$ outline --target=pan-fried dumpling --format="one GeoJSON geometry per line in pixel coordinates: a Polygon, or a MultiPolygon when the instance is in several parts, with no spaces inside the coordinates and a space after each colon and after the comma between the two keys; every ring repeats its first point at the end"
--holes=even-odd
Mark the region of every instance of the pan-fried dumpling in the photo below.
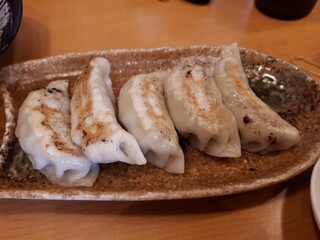
{"type": "Polygon", "coordinates": [[[183,60],[178,66],[174,68],[164,84],[166,101],[169,113],[176,128],[181,135],[189,140],[193,146],[206,153],[213,156],[224,157],[237,157],[241,156],[241,149],[236,120],[233,115],[222,103],[221,95],[213,80],[213,68],[216,58],[204,57],[192,57],[183,60]]]}
{"type": "Polygon", "coordinates": [[[237,44],[233,44],[223,48],[220,54],[221,60],[215,64],[214,77],[216,83],[222,95],[224,104],[232,111],[237,120],[239,130],[241,139],[242,148],[251,152],[255,152],[266,153],[279,150],[285,150],[298,143],[300,138],[298,130],[284,120],[275,112],[270,108],[259,98],[253,92],[250,87],[241,62],[239,50],[237,44]]]}
{"type": "Polygon", "coordinates": [[[148,162],[166,171],[173,173],[184,173],[184,155],[179,144],[178,137],[165,105],[163,85],[163,81],[168,77],[168,72],[154,72],[147,74],[142,74],[131,77],[124,85],[121,89],[118,100],[119,118],[128,131],[136,138],[148,162]]]}
{"type": "Polygon", "coordinates": [[[23,103],[19,110],[17,126],[16,131],[16,135],[22,148],[27,154],[34,168],[41,172],[53,183],[68,186],[92,186],[97,178],[99,173],[99,164],[93,164],[84,156],[80,148],[72,142],[70,134],[70,100],[68,94],[68,82],[64,80],[51,82],[46,88],[34,91],[29,94],[23,103]]]}
{"type": "Polygon", "coordinates": [[[145,164],[146,160],[134,137],[122,128],[118,123],[115,115],[114,96],[112,89],[112,83],[109,77],[110,67],[109,62],[103,58],[95,58],[90,63],[76,82],[71,102],[71,136],[73,141],[81,147],[86,157],[91,161],[97,163],[109,163],[119,161],[131,164],[145,164]]]}
{"type": "Polygon", "coordinates": [[[16,112],[15,108],[13,104],[13,100],[5,84],[1,83],[0,84],[0,92],[1,96],[0,103],[0,110],[1,108],[0,117],[4,120],[2,120],[1,124],[3,129],[2,135],[2,139],[0,136],[0,175],[2,175],[2,173],[7,162],[8,156],[8,155],[15,140],[15,133],[14,135],[16,124],[16,118],[15,114],[16,112]],[[3,118],[1,116],[3,113],[3,118]]]}

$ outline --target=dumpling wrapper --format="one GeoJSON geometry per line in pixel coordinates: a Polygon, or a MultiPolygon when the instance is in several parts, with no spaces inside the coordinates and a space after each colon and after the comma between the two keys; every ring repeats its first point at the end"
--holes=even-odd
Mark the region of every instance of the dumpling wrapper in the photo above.
{"type": "Polygon", "coordinates": [[[130,78],[121,89],[118,100],[119,118],[122,123],[131,134],[137,139],[138,143],[144,154],[148,162],[168,172],[180,174],[184,172],[184,155],[179,143],[178,137],[165,105],[163,82],[168,76],[168,72],[163,71],[137,75],[130,78]]]}
{"type": "Polygon", "coordinates": [[[213,80],[213,71],[214,63],[218,59],[209,57],[192,57],[183,60],[179,65],[174,68],[164,84],[165,88],[165,95],[167,107],[172,120],[177,130],[182,136],[187,138],[193,146],[210,155],[220,157],[241,157],[241,149],[236,120],[231,112],[223,105],[221,95],[213,80]]]}
{"type": "Polygon", "coordinates": [[[14,135],[16,124],[16,112],[15,108],[13,104],[13,100],[5,84],[0,83],[0,92],[1,96],[0,103],[0,108],[3,112],[4,115],[2,119],[3,122],[1,122],[2,126],[0,126],[1,129],[3,134],[1,139],[0,137],[0,175],[2,174],[8,160],[8,155],[12,147],[15,140],[15,133],[14,135]]]}
{"type": "Polygon", "coordinates": [[[259,98],[255,94],[250,87],[243,68],[238,47],[236,43],[223,47],[220,54],[220,61],[215,64],[214,76],[215,82],[219,89],[222,95],[224,104],[232,111],[237,120],[241,141],[242,148],[250,152],[259,152],[263,154],[274,151],[285,150],[298,143],[300,139],[300,135],[298,130],[284,120],[266,104],[259,98]]]}
{"type": "Polygon", "coordinates": [[[73,141],[82,148],[85,155],[90,161],[97,163],[110,163],[119,161],[131,164],[137,164],[139,165],[146,164],[146,160],[134,137],[122,128],[117,121],[115,113],[115,98],[112,89],[112,83],[109,77],[110,69],[109,62],[103,58],[96,58],[91,61],[77,81],[74,90],[71,101],[71,136],[73,141]]]}
{"type": "Polygon", "coordinates": [[[53,183],[66,186],[84,186],[89,187],[93,185],[99,174],[99,165],[91,162],[84,156],[80,148],[72,142],[70,134],[71,127],[70,122],[70,100],[68,94],[68,82],[64,80],[59,80],[50,83],[46,88],[30,92],[20,108],[17,123],[17,127],[15,133],[19,141],[21,147],[27,154],[34,168],[39,170],[42,173],[53,183]]]}

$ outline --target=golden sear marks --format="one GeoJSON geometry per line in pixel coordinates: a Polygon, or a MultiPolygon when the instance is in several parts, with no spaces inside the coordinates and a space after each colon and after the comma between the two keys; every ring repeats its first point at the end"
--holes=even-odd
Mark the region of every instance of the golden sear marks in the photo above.
{"type": "Polygon", "coordinates": [[[183,66],[181,74],[182,84],[182,89],[185,93],[186,98],[183,100],[185,108],[188,110],[190,115],[195,116],[199,120],[199,124],[205,123],[212,131],[216,131],[216,124],[225,124],[225,120],[222,120],[229,116],[230,112],[219,102],[218,97],[213,94],[212,90],[213,86],[211,86],[213,80],[213,76],[210,69],[210,65],[213,64],[210,59],[206,59],[200,60],[195,57],[194,62],[189,61],[183,66]],[[197,71],[201,69],[201,76],[196,79],[193,74],[194,68],[198,68],[197,71]],[[198,96],[203,95],[203,98],[198,96]],[[201,92],[199,95],[197,91],[201,92]],[[205,106],[203,105],[205,102],[205,106]]]}
{"type": "Polygon", "coordinates": [[[239,93],[239,96],[246,96],[246,98],[251,105],[252,106],[257,110],[261,108],[261,104],[258,104],[260,103],[256,101],[251,91],[249,86],[246,82],[242,77],[246,77],[244,76],[239,75],[239,72],[243,72],[242,68],[243,67],[238,64],[226,62],[225,67],[226,72],[227,72],[232,79],[236,86],[235,86],[239,93]]]}
{"type": "Polygon", "coordinates": [[[177,135],[175,134],[175,130],[172,122],[168,112],[166,108],[164,97],[163,80],[161,77],[154,76],[148,77],[147,74],[144,79],[142,89],[142,98],[145,99],[145,104],[147,112],[147,116],[149,116],[154,124],[153,129],[159,129],[160,133],[168,140],[177,139],[177,135]],[[156,99],[156,107],[150,103],[150,99],[156,99]],[[159,110],[160,111],[156,111],[155,108],[159,110]]]}
{"type": "MultiPolygon", "coordinates": [[[[76,156],[81,156],[82,154],[80,150],[75,147],[72,142],[70,135],[70,130],[71,126],[70,117],[67,113],[62,112],[61,109],[52,108],[43,103],[41,105],[31,109],[35,112],[39,112],[45,118],[41,121],[41,125],[46,129],[51,132],[51,142],[55,148],[62,152],[76,156]],[[57,128],[61,128],[60,130],[65,130],[62,132],[57,128]]],[[[59,96],[55,96],[57,92],[50,92],[49,88],[41,97],[44,98],[49,94],[53,95],[52,97],[58,100],[59,96]]],[[[44,147],[48,148],[51,146],[48,144],[44,147]]],[[[39,98],[40,102],[44,102],[44,99],[40,99],[39,98]]]]}
{"type": "MultiPolygon", "coordinates": [[[[82,131],[82,145],[87,146],[90,144],[102,141],[102,142],[109,141],[114,132],[111,125],[107,126],[104,122],[98,120],[94,115],[94,92],[90,91],[91,87],[89,81],[93,68],[91,65],[88,65],[83,72],[78,78],[74,88],[73,95],[74,103],[76,108],[78,112],[78,116],[81,118],[77,124],[76,129],[82,131]]],[[[109,117],[114,118],[109,112],[105,112],[104,115],[107,115],[107,119],[109,117]]],[[[101,119],[104,121],[105,119],[101,119]]]]}

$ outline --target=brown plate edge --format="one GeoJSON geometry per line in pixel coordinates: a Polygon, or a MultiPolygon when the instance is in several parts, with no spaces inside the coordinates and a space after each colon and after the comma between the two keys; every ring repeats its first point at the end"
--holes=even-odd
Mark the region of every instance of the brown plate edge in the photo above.
{"type": "MultiPolygon", "coordinates": [[[[0,191],[0,199],[23,199],[56,200],[81,200],[104,201],[136,201],[159,200],[190,199],[212,197],[225,196],[248,192],[260,189],[277,184],[281,183],[298,175],[313,166],[320,158],[319,156],[318,156],[309,161],[290,170],[290,172],[281,174],[276,177],[272,177],[263,179],[256,179],[254,183],[244,184],[246,183],[228,185],[223,188],[212,188],[197,190],[178,191],[176,190],[161,192],[149,192],[145,193],[141,191],[111,192],[101,193],[93,192],[89,190],[70,189],[71,191],[67,194],[60,191],[57,193],[50,192],[43,190],[36,190],[31,192],[30,190],[14,190],[0,191]]],[[[319,155],[319,150],[314,154],[319,155]]]]}

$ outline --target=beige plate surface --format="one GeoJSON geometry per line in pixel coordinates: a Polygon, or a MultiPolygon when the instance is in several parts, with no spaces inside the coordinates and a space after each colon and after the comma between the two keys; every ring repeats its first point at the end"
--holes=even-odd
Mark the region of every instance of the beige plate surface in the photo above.
{"type": "MultiPolygon", "coordinates": [[[[79,187],[75,188],[68,188],[52,185],[38,172],[32,169],[28,160],[17,144],[8,158],[0,180],[0,198],[70,199],[87,200],[146,200],[191,198],[226,195],[253,190],[287,180],[312,166],[320,158],[320,140],[319,136],[320,118],[320,94],[319,85],[302,70],[290,64],[275,57],[247,49],[241,49],[241,55],[244,66],[252,87],[256,93],[260,97],[284,118],[300,130],[302,138],[298,145],[286,151],[264,155],[252,154],[243,151],[242,158],[232,159],[210,157],[194,149],[182,139],[181,143],[186,159],[186,172],[182,175],[169,174],[148,164],[144,166],[131,166],[121,163],[102,165],[100,176],[92,188],[79,187]]],[[[196,46],[194,47],[121,50],[116,50],[81,53],[74,53],[26,62],[6,67],[0,70],[0,81],[6,84],[17,110],[29,91],[45,86],[50,81],[57,79],[69,79],[72,84],[84,67],[93,57],[100,56],[107,57],[111,64],[111,76],[116,96],[122,85],[131,75],[156,70],[172,68],[181,58],[196,55],[209,55],[218,56],[221,47],[207,46],[196,46]]],[[[4,107],[2,103],[1,108],[2,119],[4,119],[4,107]]],[[[3,130],[6,123],[1,122],[3,130]]]]}

